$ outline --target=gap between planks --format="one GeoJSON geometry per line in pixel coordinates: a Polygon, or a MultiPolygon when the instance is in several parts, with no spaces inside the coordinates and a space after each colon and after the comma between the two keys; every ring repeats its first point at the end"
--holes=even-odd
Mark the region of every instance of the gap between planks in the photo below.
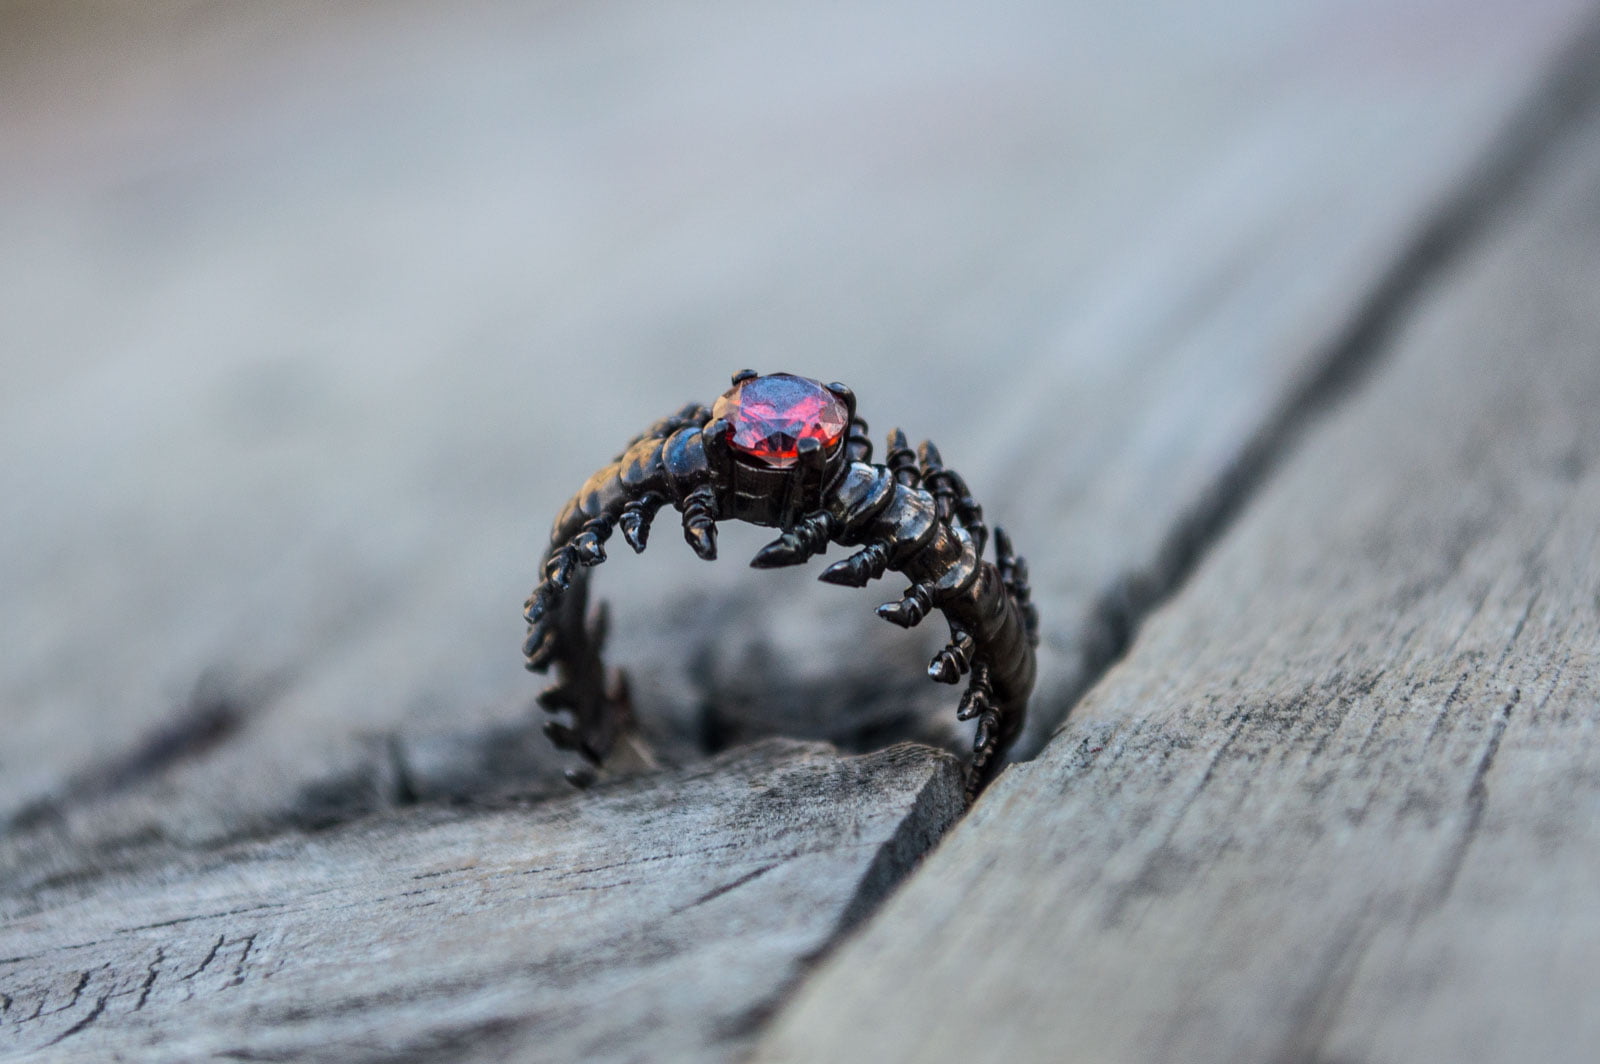
{"type": "Polygon", "coordinates": [[[1422,294],[1479,245],[1485,232],[1587,114],[1600,92],[1600,11],[1560,54],[1525,104],[1430,217],[1423,219],[1409,245],[1379,277],[1324,355],[1312,361],[1319,367],[1244,444],[1235,460],[1171,528],[1150,567],[1115,583],[1092,606],[1083,668],[1047,715],[1045,731],[1035,731],[1033,745],[1015,751],[1013,763],[1031,761],[1084,697],[1126,655],[1145,620],[1175,596],[1306,433],[1373,374],[1422,294]]]}

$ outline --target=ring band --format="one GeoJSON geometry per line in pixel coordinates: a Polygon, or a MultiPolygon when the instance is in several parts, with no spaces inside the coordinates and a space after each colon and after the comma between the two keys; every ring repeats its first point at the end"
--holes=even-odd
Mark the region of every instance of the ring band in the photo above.
{"type": "Polygon", "coordinates": [[[605,560],[604,544],[616,527],[636,553],[644,550],[655,513],[669,503],[680,512],[686,541],[705,560],[716,558],[716,521],[734,519],[783,530],[751,560],[757,569],[800,564],[832,543],[861,548],[819,574],[825,582],[859,587],[893,569],[912,581],[900,599],[878,606],[877,615],[909,629],[938,607],[949,622],[950,640],[927,667],[930,678],[952,684],[969,677],[957,718],[978,720],[967,775],[968,794],[974,796],[998,767],[1001,756],[1020,731],[1034,681],[1038,620],[1030,600],[1026,567],[1002,529],[995,528],[995,561],[983,560],[989,530],[961,475],[944,466],[938,450],[927,441],[914,453],[899,430],[890,433],[885,463],[872,463],[872,445],[850,388],[784,373],[762,375],[744,369],[710,408],[694,403],[636,436],[615,460],[591,476],[555,519],[539,582],[524,605],[526,667],[539,673],[557,667],[557,681],[538,696],[546,711],[568,713],[570,722],[548,721],[545,730],[555,744],[600,765],[631,732],[633,722],[625,678],[600,659],[606,626],[604,606],[588,615],[588,569],[605,560]]]}

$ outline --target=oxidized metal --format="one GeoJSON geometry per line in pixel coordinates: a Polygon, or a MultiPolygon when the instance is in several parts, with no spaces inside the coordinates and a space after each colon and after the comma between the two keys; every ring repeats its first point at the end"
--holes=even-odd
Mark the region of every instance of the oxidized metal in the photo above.
{"type": "Polygon", "coordinates": [[[716,558],[716,521],[735,519],[784,530],[750,562],[757,569],[799,564],[835,543],[862,548],[821,572],[822,581],[859,587],[893,569],[912,581],[900,598],[877,607],[878,616],[909,629],[938,607],[949,622],[950,640],[927,667],[933,680],[954,684],[969,676],[957,717],[978,720],[968,772],[969,795],[985,784],[1021,728],[1034,680],[1038,617],[1030,601],[1026,567],[1001,529],[995,529],[995,562],[982,559],[989,532],[962,476],[945,466],[931,442],[913,452],[899,429],[890,434],[886,462],[872,464],[872,445],[850,388],[783,374],[762,376],[745,369],[712,409],[694,403],[637,436],[612,463],[592,475],[555,520],[539,583],[525,603],[527,668],[542,673],[555,664],[558,680],[538,697],[548,711],[570,713],[570,723],[548,721],[546,731],[555,743],[601,765],[631,726],[631,710],[622,673],[604,667],[600,654],[606,627],[604,606],[587,616],[587,569],[605,560],[604,544],[616,527],[636,553],[644,551],[654,514],[669,503],[681,513],[685,539],[701,558],[716,558]]]}

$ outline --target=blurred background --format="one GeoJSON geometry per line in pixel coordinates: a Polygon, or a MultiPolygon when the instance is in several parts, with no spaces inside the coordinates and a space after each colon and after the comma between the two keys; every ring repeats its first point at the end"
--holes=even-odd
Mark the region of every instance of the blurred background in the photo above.
{"type": "MultiPolygon", "coordinates": [[[[1516,117],[1587,11],[1579,0],[1346,2],[873,4],[295,2],[0,2],[0,555],[6,606],[0,614],[0,823],[61,819],[84,831],[203,836],[290,812],[303,817],[505,780],[553,788],[561,761],[544,747],[519,653],[522,605],[556,510],[634,431],[691,400],[711,400],[742,366],[847,381],[875,429],[933,438],[1032,562],[1047,633],[1033,749],[1116,643],[1095,611],[1138,590],[1178,524],[1221,483],[1245,442],[1319,372],[1341,334],[1516,117]]],[[[612,660],[631,667],[643,714],[681,756],[773,729],[867,745],[910,734],[952,743],[954,693],[920,678],[940,625],[909,636],[870,617],[898,585],[854,596],[800,573],[748,573],[762,530],[727,527],[717,565],[694,560],[665,515],[646,556],[615,549],[596,590],[617,603],[612,660]]]]}

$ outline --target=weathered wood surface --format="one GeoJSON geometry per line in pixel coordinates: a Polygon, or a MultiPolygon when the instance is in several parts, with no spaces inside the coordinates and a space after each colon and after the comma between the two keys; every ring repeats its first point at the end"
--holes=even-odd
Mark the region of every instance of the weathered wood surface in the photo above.
{"type": "Polygon", "coordinates": [[[35,1059],[379,1061],[430,1055],[453,1061],[727,1059],[738,1055],[782,993],[844,924],[866,912],[965,806],[956,759],[912,744],[844,760],[825,747],[775,741],[720,757],[699,768],[599,788],[593,794],[526,806],[418,809],[373,817],[313,837],[293,834],[201,853],[171,864],[67,884],[23,901],[6,899],[0,943],[0,1045],[35,1059]]]}
{"type": "Polygon", "coordinates": [[[1316,431],[1174,601],[1160,612],[1037,760],[1009,770],[869,927],[810,980],[762,1055],[776,1060],[1257,1061],[1593,1061],[1600,1039],[1594,980],[1600,964],[1600,298],[1600,115],[1483,250],[1445,276],[1404,327],[1369,391],[1316,431]]]}
{"type": "MultiPolygon", "coordinates": [[[[850,380],[876,425],[934,436],[1031,558],[1048,633],[1037,719],[1047,723],[1123,637],[1118,605],[1170,580],[1173,528],[1214,501],[1244,449],[1331,360],[1421,234],[1442,224],[1589,4],[1522,0],[1445,13],[1419,1],[1140,9],[1006,5],[937,17],[910,3],[843,13],[790,8],[608,6],[561,14],[504,4],[250,7],[104,5],[70,22],[49,4],[16,6],[6,46],[1,337],[7,359],[0,491],[19,518],[0,527],[8,597],[0,810],[46,832],[25,868],[55,875],[84,847],[132,837],[210,840],[283,822],[319,822],[390,803],[409,785],[433,794],[556,775],[534,725],[516,618],[550,514],[623,437],[746,363],[850,380]]],[[[908,707],[949,728],[951,693],[919,678],[926,648],[869,616],[874,598],[814,587],[810,573],[749,575],[738,560],[762,541],[733,529],[721,565],[701,566],[667,534],[644,559],[615,559],[598,590],[619,600],[616,659],[634,664],[647,720],[682,719],[676,735],[730,741],[778,724],[841,740],[926,731],[908,707]]]]}
{"type": "MultiPolygon", "coordinates": [[[[917,4],[822,13],[807,6],[107,5],[66,21],[53,4],[12,4],[0,35],[0,491],[19,518],[0,525],[9,609],[0,614],[0,891],[40,944],[83,942],[71,908],[173,899],[208,854],[266,835],[312,879],[334,870],[297,832],[390,810],[366,827],[335,828],[360,852],[364,829],[388,834],[390,861],[418,864],[393,825],[427,823],[430,837],[469,850],[484,825],[478,816],[408,807],[513,794],[558,795],[559,766],[536,732],[516,612],[546,524],[565,494],[637,427],[750,364],[850,380],[878,427],[935,437],[1029,554],[1047,624],[1035,741],[1118,650],[1330,381],[1363,360],[1367,339],[1425,278],[1438,251],[1469,243],[1488,202],[1544,135],[1552,75],[1592,6],[1579,0],[1473,5],[1389,2],[1140,6],[1018,4],[934,16],[917,4]]],[[[856,745],[907,733],[946,739],[950,692],[918,677],[922,650],[869,617],[874,599],[812,587],[809,574],[749,574],[738,561],[763,539],[749,529],[725,533],[728,563],[700,566],[664,530],[645,559],[617,559],[599,590],[620,600],[617,659],[631,664],[656,737],[672,754],[782,728],[856,745]]],[[[754,889],[729,892],[730,922],[803,917],[824,906],[770,963],[788,972],[835,929],[854,875],[820,863],[814,879],[772,902],[754,889]]],[[[384,1044],[399,1055],[457,1057],[467,1050],[430,1039],[483,1018],[476,989],[384,1044]]],[[[338,961],[294,953],[274,979],[314,998],[338,961]]],[[[139,1019],[119,996],[79,1034],[130,1047],[139,1019]]],[[[598,994],[653,958],[616,951],[581,975],[598,994]]],[[[695,1032],[730,988],[697,971],[695,1032]]],[[[627,923],[630,891],[592,898],[597,923],[627,923]]],[[[637,890],[680,891],[675,862],[652,864],[637,890]]],[[[353,1038],[376,1014],[352,1002],[329,1031],[353,1038]]],[[[537,1053],[539,994],[510,1042],[537,1053]]],[[[242,1045],[307,1045],[256,1027],[242,1045]]],[[[641,785],[671,803],[678,776],[641,785]]]]}

